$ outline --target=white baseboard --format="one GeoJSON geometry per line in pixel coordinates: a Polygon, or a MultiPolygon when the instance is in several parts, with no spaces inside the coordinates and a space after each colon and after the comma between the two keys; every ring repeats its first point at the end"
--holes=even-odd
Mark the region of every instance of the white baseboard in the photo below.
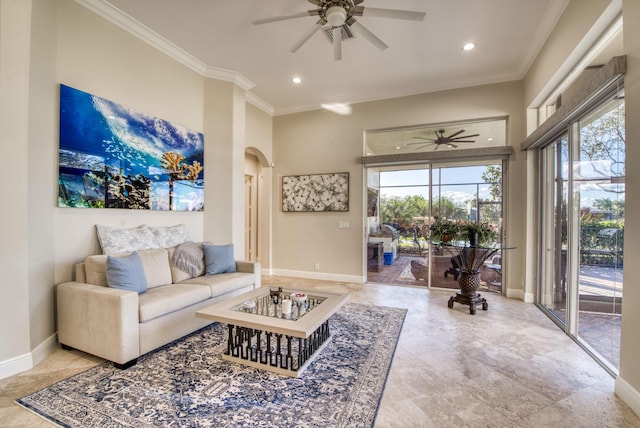
{"type": "Polygon", "coordinates": [[[615,391],[616,395],[620,398],[640,417],[640,392],[638,391],[622,378],[618,376],[615,382],[615,391]]]}
{"type": "Polygon", "coordinates": [[[56,349],[57,345],[57,335],[54,333],[29,353],[25,354],[0,362],[0,380],[30,369],[34,367],[42,361],[56,349]]]}
{"type": "Polygon", "coordinates": [[[322,280],[341,282],[347,282],[351,283],[364,284],[364,277],[360,276],[336,274],[310,271],[300,271],[281,269],[271,269],[271,275],[276,275],[300,278],[322,280]]]}
{"type": "Polygon", "coordinates": [[[532,293],[524,293],[524,302],[527,303],[534,303],[535,301],[535,295],[532,293]]]}
{"type": "Polygon", "coordinates": [[[507,288],[506,293],[506,297],[515,299],[524,300],[524,291],[521,289],[513,289],[507,288]]]}
{"type": "Polygon", "coordinates": [[[534,303],[534,294],[532,293],[525,293],[524,290],[520,289],[511,289],[507,288],[506,293],[506,297],[521,300],[526,303],[534,303]]]}

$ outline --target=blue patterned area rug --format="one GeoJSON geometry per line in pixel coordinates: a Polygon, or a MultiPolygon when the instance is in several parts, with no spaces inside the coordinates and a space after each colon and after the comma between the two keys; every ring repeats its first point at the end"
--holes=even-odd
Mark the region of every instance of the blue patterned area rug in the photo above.
{"type": "Polygon", "coordinates": [[[241,427],[362,427],[373,426],[406,312],[402,309],[349,303],[330,319],[332,340],[299,378],[291,378],[225,361],[221,357],[226,341],[226,326],[216,323],[140,358],[138,364],[126,370],[117,369],[107,362],[15,401],[55,424],[66,427],[241,427]]]}

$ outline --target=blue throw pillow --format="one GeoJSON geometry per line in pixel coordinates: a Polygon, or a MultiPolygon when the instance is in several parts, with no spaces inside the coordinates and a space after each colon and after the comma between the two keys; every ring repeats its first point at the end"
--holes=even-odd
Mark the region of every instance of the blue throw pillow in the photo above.
{"type": "Polygon", "coordinates": [[[106,273],[107,283],[109,287],[142,293],[146,291],[147,287],[147,283],[141,259],[137,251],[126,257],[118,257],[108,256],[106,263],[106,273]]]}
{"type": "Polygon", "coordinates": [[[203,244],[203,249],[205,258],[206,270],[206,275],[212,275],[221,273],[236,272],[236,268],[233,244],[223,245],[219,245],[203,244]]]}

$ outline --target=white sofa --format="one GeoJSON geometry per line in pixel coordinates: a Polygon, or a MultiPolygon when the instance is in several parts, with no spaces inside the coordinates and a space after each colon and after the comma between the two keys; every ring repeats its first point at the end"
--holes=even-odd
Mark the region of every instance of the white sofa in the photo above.
{"type": "Polygon", "coordinates": [[[106,265],[107,255],[88,256],[84,263],[77,264],[75,280],[57,285],[57,309],[58,339],[63,348],[80,350],[98,356],[115,363],[117,367],[125,368],[135,363],[140,356],[207,325],[212,322],[195,317],[196,311],[217,301],[255,288],[260,286],[260,263],[236,261],[236,272],[211,275],[201,275],[193,277],[173,264],[174,247],[139,251],[147,284],[147,291],[140,293],[108,287],[106,277],[106,265]]]}

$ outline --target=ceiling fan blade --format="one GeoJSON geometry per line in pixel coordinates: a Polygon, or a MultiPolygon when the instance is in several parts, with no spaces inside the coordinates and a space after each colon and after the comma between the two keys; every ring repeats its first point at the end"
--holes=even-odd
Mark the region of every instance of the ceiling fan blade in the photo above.
{"type": "Polygon", "coordinates": [[[361,24],[355,20],[351,25],[351,27],[356,33],[366,39],[381,50],[387,49],[389,47],[385,43],[372,33],[361,24]]]}
{"type": "Polygon", "coordinates": [[[363,6],[355,6],[351,8],[350,13],[351,11],[351,16],[362,16],[364,15],[365,7],[363,6]]]}
{"type": "Polygon", "coordinates": [[[462,130],[458,131],[454,133],[447,137],[448,138],[450,139],[455,137],[460,134],[465,132],[465,130],[462,130]]]}
{"type": "Polygon", "coordinates": [[[332,30],[333,43],[334,61],[338,61],[342,59],[342,29],[339,25],[338,27],[333,27],[332,30]]]}
{"type": "Polygon", "coordinates": [[[384,9],[365,7],[364,11],[362,16],[367,17],[374,17],[383,18],[398,19],[407,20],[420,21],[424,20],[426,13],[424,12],[410,11],[400,10],[384,9]]]}
{"type": "Polygon", "coordinates": [[[294,53],[307,41],[318,31],[319,31],[326,22],[325,20],[320,20],[315,24],[291,47],[290,52],[294,53]]]}
{"type": "MultiPolygon", "coordinates": [[[[479,136],[479,134],[471,134],[473,135],[468,135],[457,137],[458,138],[470,138],[479,136]]],[[[451,137],[453,137],[452,135],[451,137]]]]}
{"type": "Polygon", "coordinates": [[[475,141],[469,140],[452,140],[452,142],[459,143],[475,143],[475,141]]]}
{"type": "Polygon", "coordinates": [[[260,19],[252,21],[252,25],[259,25],[267,23],[275,22],[304,17],[318,15],[318,10],[308,10],[310,11],[300,12],[295,14],[283,16],[273,17],[260,19]]]}

